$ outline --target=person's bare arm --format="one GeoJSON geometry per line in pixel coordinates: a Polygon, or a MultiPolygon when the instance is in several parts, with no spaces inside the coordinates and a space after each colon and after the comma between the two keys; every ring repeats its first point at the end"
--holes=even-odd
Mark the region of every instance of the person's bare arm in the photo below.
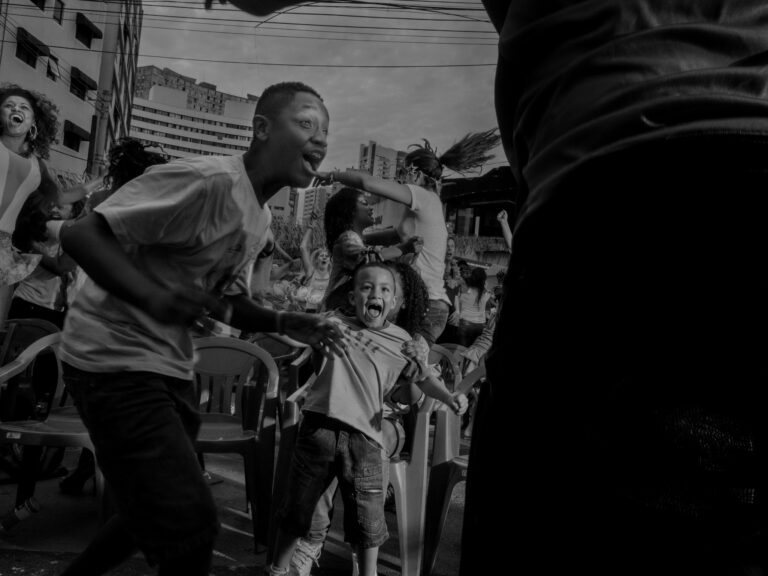
{"type": "Polygon", "coordinates": [[[508,250],[511,251],[512,249],[512,232],[508,220],[507,211],[503,210],[497,215],[497,219],[500,224],[502,229],[502,233],[508,250]]]}
{"type": "Polygon", "coordinates": [[[60,233],[62,247],[96,283],[112,294],[141,309],[158,321],[169,324],[191,325],[196,319],[205,315],[226,316],[226,305],[217,298],[200,290],[189,287],[182,292],[171,291],[155,282],[135,266],[121,246],[104,217],[98,213],[92,213],[81,220],[66,222],[60,233]]]}
{"type": "Polygon", "coordinates": [[[277,311],[260,306],[250,298],[244,295],[226,297],[232,308],[231,320],[227,323],[233,327],[252,332],[271,332],[281,334],[299,342],[309,345],[327,354],[340,353],[344,346],[342,333],[336,324],[321,315],[298,312],[277,311]]]}
{"type": "Polygon", "coordinates": [[[326,179],[332,179],[348,186],[364,190],[370,193],[378,195],[409,206],[412,204],[412,195],[409,187],[394,181],[384,180],[373,176],[365,172],[351,171],[333,171],[320,175],[326,179]]]}
{"type": "Polygon", "coordinates": [[[312,218],[311,216],[310,222],[302,238],[300,246],[300,251],[303,270],[306,276],[309,277],[313,273],[314,269],[311,258],[310,244],[314,228],[314,212],[312,218]]]}

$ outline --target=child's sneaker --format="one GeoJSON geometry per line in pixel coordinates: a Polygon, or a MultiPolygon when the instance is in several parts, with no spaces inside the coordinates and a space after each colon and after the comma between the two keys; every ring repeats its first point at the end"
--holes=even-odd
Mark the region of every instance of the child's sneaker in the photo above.
{"type": "Polygon", "coordinates": [[[277,568],[270,564],[270,565],[266,566],[265,569],[264,576],[288,576],[290,568],[281,569],[277,568]]]}
{"type": "Polygon", "coordinates": [[[309,576],[313,565],[319,565],[318,561],[322,551],[323,543],[313,543],[303,538],[300,538],[295,548],[290,562],[291,576],[309,576]]]}

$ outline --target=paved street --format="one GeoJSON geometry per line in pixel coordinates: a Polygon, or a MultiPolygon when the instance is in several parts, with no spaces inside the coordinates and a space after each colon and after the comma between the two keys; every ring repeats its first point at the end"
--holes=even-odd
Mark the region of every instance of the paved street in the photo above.
{"type": "MultiPolygon", "coordinates": [[[[59,574],[70,559],[87,544],[97,528],[97,503],[88,483],[87,494],[80,496],[64,496],[59,491],[57,478],[39,482],[36,495],[42,510],[5,533],[0,532],[0,576],[53,576],[59,574]]],[[[206,455],[206,467],[213,475],[212,489],[219,506],[222,531],[217,542],[212,574],[260,576],[265,563],[265,553],[254,555],[251,521],[245,510],[245,497],[241,460],[234,456],[206,455]]],[[[456,488],[443,535],[433,576],[456,576],[458,572],[461,526],[465,485],[459,484],[456,488]]],[[[345,576],[352,573],[347,549],[343,542],[340,510],[335,514],[332,530],[319,566],[312,573],[319,576],[345,576]]],[[[378,570],[381,576],[400,575],[400,566],[396,519],[393,512],[386,512],[391,537],[381,549],[378,570]]],[[[111,573],[115,576],[153,576],[156,572],[148,567],[142,556],[138,555],[111,573]]],[[[0,472],[0,515],[12,507],[16,486],[8,483],[8,478],[0,472]]],[[[67,451],[63,465],[69,468],[75,465],[77,453],[67,451]]],[[[463,451],[467,450],[466,442],[462,442],[463,451]]]]}

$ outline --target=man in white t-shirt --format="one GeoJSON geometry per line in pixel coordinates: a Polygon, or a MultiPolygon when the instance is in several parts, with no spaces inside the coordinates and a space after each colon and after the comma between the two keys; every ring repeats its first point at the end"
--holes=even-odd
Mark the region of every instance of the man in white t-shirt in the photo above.
{"type": "Polygon", "coordinates": [[[328,113],[318,93],[301,83],[282,83],[267,88],[259,99],[253,121],[253,141],[243,156],[189,158],[151,167],[142,175],[124,185],[86,217],[61,229],[61,244],[89,276],[73,303],[63,329],[61,351],[66,382],[93,440],[98,462],[115,498],[118,513],[106,522],[88,548],[65,570],[64,575],[102,574],[140,548],[151,564],[158,564],[160,573],[207,576],[218,526],[216,508],[192,445],[200,424],[194,400],[193,373],[195,359],[190,327],[203,316],[211,316],[241,330],[283,333],[327,352],[341,345],[342,334],[336,325],[317,315],[271,311],[256,305],[250,297],[248,269],[266,241],[271,218],[267,200],[284,186],[308,187],[327,151],[328,113]]]}

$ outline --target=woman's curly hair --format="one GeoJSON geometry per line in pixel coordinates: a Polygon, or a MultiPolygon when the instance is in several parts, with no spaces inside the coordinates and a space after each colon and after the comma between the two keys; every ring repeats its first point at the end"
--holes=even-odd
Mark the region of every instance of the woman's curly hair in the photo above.
{"type": "Polygon", "coordinates": [[[142,174],[149,166],[167,163],[169,158],[161,152],[148,151],[147,148],[152,146],[142,144],[139,140],[129,137],[123,137],[114,144],[109,150],[107,172],[104,177],[104,185],[111,191],[117,190],[126,183],[142,174]]]}
{"type": "Polygon", "coordinates": [[[439,181],[442,176],[443,167],[462,173],[479,167],[495,156],[487,154],[490,150],[499,145],[501,138],[497,131],[497,127],[483,132],[470,133],[454,144],[444,153],[439,156],[428,140],[423,139],[424,145],[413,144],[408,147],[416,149],[407,154],[404,160],[404,166],[414,166],[433,181],[439,181]]]}
{"type": "Polygon", "coordinates": [[[361,191],[350,187],[344,187],[329,198],[326,204],[324,215],[324,225],[326,236],[326,243],[328,250],[332,252],[334,244],[342,233],[352,228],[355,216],[358,206],[358,200],[362,193],[361,191]]]}
{"type": "Polygon", "coordinates": [[[402,287],[402,293],[396,296],[403,299],[402,306],[393,322],[413,336],[422,324],[423,320],[427,313],[429,302],[429,294],[425,283],[417,271],[411,266],[404,262],[387,262],[393,272],[399,276],[402,287]]]}
{"type": "MultiPolygon", "coordinates": [[[[32,140],[28,132],[27,139],[28,152],[44,159],[49,158],[50,145],[57,142],[56,137],[59,129],[58,114],[58,107],[44,95],[38,92],[25,89],[16,84],[10,83],[0,84],[0,106],[9,96],[19,96],[28,100],[32,105],[34,117],[34,125],[37,129],[36,137],[32,140]]],[[[0,125],[0,135],[3,129],[0,125]]]]}

